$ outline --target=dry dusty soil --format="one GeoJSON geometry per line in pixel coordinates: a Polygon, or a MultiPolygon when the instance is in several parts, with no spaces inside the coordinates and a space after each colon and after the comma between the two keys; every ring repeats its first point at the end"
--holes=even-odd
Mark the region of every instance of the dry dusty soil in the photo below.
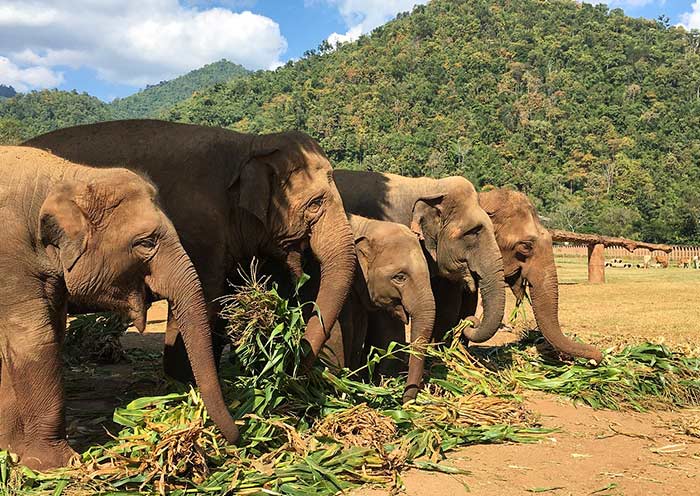
{"type": "MultiPolygon", "coordinates": [[[[526,396],[529,408],[541,415],[542,425],[559,429],[535,444],[509,444],[472,446],[449,454],[447,463],[470,472],[466,475],[452,475],[412,470],[404,474],[405,493],[412,496],[481,494],[486,495],[529,495],[538,493],[556,495],[700,495],[700,440],[699,436],[700,410],[640,413],[600,411],[572,404],[558,397],[532,393],[526,396]]],[[[608,274],[608,285],[595,287],[584,284],[585,265],[565,260],[560,269],[561,276],[562,323],[568,333],[577,333],[590,340],[637,341],[641,338],[654,338],[691,348],[700,346],[697,310],[700,272],[630,272],[608,274]],[[656,313],[662,307],[673,316],[670,322],[656,313]]],[[[101,426],[115,428],[109,422],[113,408],[136,396],[165,392],[167,385],[151,373],[134,372],[138,369],[160,370],[161,362],[157,354],[162,348],[166,309],[164,304],[157,304],[149,311],[149,331],[143,336],[130,332],[124,339],[125,346],[136,350],[139,367],[128,364],[100,367],[88,374],[79,367],[70,370],[67,377],[69,435],[78,449],[108,439],[101,426]]],[[[356,496],[387,494],[383,489],[363,488],[352,493],[356,496]]]]}

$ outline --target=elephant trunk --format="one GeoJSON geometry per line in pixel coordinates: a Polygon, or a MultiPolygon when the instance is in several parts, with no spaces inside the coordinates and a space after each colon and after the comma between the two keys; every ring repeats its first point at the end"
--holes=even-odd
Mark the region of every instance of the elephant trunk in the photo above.
{"type": "Polygon", "coordinates": [[[482,260],[486,263],[479,263],[484,270],[477,270],[477,273],[484,312],[481,324],[475,317],[470,318],[476,325],[472,328],[464,328],[463,336],[471,342],[480,343],[488,340],[496,333],[502,321],[505,307],[505,289],[502,257],[494,239],[492,249],[483,251],[482,260]]]}
{"type": "Polygon", "coordinates": [[[574,341],[563,334],[558,319],[558,282],[553,256],[544,269],[530,272],[523,275],[529,283],[533,310],[538,327],[548,342],[558,350],[575,357],[581,357],[595,361],[598,365],[602,360],[602,353],[595,347],[574,341]]]}
{"type": "Polygon", "coordinates": [[[404,305],[410,317],[411,335],[411,346],[412,352],[409,359],[408,377],[403,396],[403,403],[415,399],[421,384],[424,368],[425,357],[424,353],[432,335],[435,318],[435,302],[428,283],[422,292],[416,291],[417,297],[404,301],[404,305]]]}
{"type": "Polygon", "coordinates": [[[197,274],[188,256],[177,239],[176,235],[171,235],[161,243],[159,251],[151,262],[151,272],[146,281],[151,290],[167,300],[181,333],[196,382],[200,389],[202,398],[210,416],[230,443],[236,443],[239,437],[239,432],[224,400],[217,373],[212,344],[212,339],[204,297],[197,274]]]}
{"type": "Polygon", "coordinates": [[[311,345],[311,353],[307,358],[305,366],[309,367],[318,355],[321,349],[328,338],[348,295],[353,280],[356,261],[352,231],[342,208],[339,198],[340,208],[329,208],[322,218],[313,226],[310,241],[311,249],[320,266],[320,285],[316,300],[317,306],[317,313],[309,321],[303,338],[311,345]]]}

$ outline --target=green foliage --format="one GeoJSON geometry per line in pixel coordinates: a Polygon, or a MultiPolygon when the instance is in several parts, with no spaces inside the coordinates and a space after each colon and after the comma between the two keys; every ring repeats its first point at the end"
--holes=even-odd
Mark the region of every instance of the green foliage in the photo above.
{"type": "Polygon", "coordinates": [[[509,346],[502,349],[493,349],[486,354],[490,360],[503,366],[501,376],[506,382],[512,381],[527,389],[543,391],[562,395],[597,409],[610,409],[617,410],[632,409],[638,411],[692,406],[700,404],[700,358],[689,357],[658,344],[643,343],[628,346],[615,355],[608,353],[602,365],[594,368],[589,367],[580,359],[573,364],[567,364],[538,355],[533,356],[519,346],[509,346]]]}
{"type": "Polygon", "coordinates": [[[154,85],[126,98],[116,100],[108,104],[85,93],[54,90],[35,91],[27,94],[17,94],[9,98],[0,98],[0,144],[18,144],[27,139],[60,128],[117,119],[134,118],[159,117],[166,109],[208,87],[237,77],[241,77],[248,73],[244,68],[225,60],[221,60],[198,69],[175,79],[154,85]]]}
{"type": "Polygon", "coordinates": [[[0,118],[0,144],[16,145],[22,142],[27,133],[23,127],[22,123],[18,120],[12,117],[7,118],[0,118]]]}
{"type": "Polygon", "coordinates": [[[170,119],[253,132],[272,132],[298,127],[316,137],[337,167],[433,176],[462,174],[478,185],[512,186],[531,195],[543,214],[553,219],[553,227],[569,228],[573,207],[585,213],[572,225],[580,230],[612,235],[634,235],[648,241],[700,242],[697,194],[700,189],[700,86],[694,75],[700,73],[700,35],[657,21],[625,17],[621,10],[564,0],[435,0],[334,51],[325,45],[273,72],[264,71],[211,88],[178,105],[168,114],[170,119]]]}
{"type": "Polygon", "coordinates": [[[122,119],[152,117],[158,117],[172,106],[190,97],[197,92],[213,86],[248,74],[247,70],[241,66],[223,59],[217,62],[209,64],[169,81],[163,81],[155,85],[151,85],[135,94],[121,99],[116,99],[109,105],[113,118],[122,119]]]}
{"type": "Polygon", "coordinates": [[[63,361],[70,365],[82,364],[86,360],[96,363],[117,363],[126,357],[121,344],[120,339],[126,332],[129,326],[129,322],[117,314],[112,313],[81,314],[69,322],[66,332],[66,336],[63,343],[63,361]]]}
{"type": "Polygon", "coordinates": [[[111,116],[106,104],[100,100],[85,93],[71,92],[52,90],[44,90],[18,95],[0,102],[0,143],[10,143],[24,140],[29,138],[55,129],[106,120],[111,116]],[[13,132],[8,137],[8,141],[5,141],[6,132],[2,130],[10,128],[13,132]]]}

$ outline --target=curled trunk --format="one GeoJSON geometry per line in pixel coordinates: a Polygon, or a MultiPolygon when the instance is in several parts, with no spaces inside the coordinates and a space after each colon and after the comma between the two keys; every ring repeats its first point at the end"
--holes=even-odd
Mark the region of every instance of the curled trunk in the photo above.
{"type": "Polygon", "coordinates": [[[548,342],[558,350],[575,357],[581,357],[595,361],[598,365],[602,360],[602,353],[595,347],[574,341],[563,334],[558,319],[558,281],[553,259],[545,269],[534,271],[526,276],[529,283],[533,309],[538,327],[548,342]]]}
{"type": "Polygon", "coordinates": [[[316,301],[320,315],[315,315],[309,320],[304,337],[311,347],[311,354],[307,357],[306,366],[310,366],[318,355],[322,347],[330,335],[331,331],[346,300],[353,280],[356,261],[354,247],[353,235],[341,204],[340,208],[329,209],[324,216],[313,226],[310,242],[311,249],[320,266],[320,284],[316,301]]]}
{"type": "Polygon", "coordinates": [[[204,298],[198,277],[192,263],[176,238],[163,241],[158,253],[151,262],[151,273],[147,278],[147,283],[152,291],[167,299],[182,336],[196,382],[200,389],[201,395],[209,415],[229,442],[236,443],[239,437],[239,432],[224,400],[217,373],[212,344],[212,338],[204,298]]]}
{"type": "Polygon", "coordinates": [[[403,402],[405,403],[416,398],[419,388],[420,390],[424,367],[425,358],[424,354],[432,335],[435,318],[435,304],[433,296],[428,285],[426,293],[413,301],[408,301],[404,303],[406,309],[410,316],[411,334],[411,346],[412,352],[409,358],[409,363],[407,383],[403,395],[403,402]]]}

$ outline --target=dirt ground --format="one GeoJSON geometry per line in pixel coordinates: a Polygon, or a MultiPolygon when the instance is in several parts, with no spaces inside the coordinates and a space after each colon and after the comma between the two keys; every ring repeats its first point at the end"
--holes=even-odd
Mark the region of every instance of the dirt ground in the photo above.
{"type": "MultiPolygon", "coordinates": [[[[537,493],[560,495],[681,495],[700,494],[700,436],[700,414],[700,410],[640,413],[600,411],[572,404],[558,397],[528,392],[526,403],[531,410],[540,414],[543,426],[559,429],[536,444],[511,444],[471,446],[451,453],[446,463],[469,472],[466,476],[411,470],[404,474],[405,495],[416,496],[479,494],[488,495],[525,495],[537,493]]],[[[700,272],[678,269],[635,271],[628,269],[608,270],[608,285],[592,286],[585,283],[585,263],[564,259],[560,264],[561,320],[565,331],[598,343],[619,342],[620,338],[630,342],[650,338],[694,349],[700,348],[700,323],[697,319],[697,294],[700,272]]],[[[131,331],[122,340],[130,351],[131,363],[96,368],[74,367],[67,373],[69,436],[77,449],[109,439],[103,427],[117,431],[109,420],[114,408],[138,396],[160,394],[178,387],[143,371],[160,370],[167,306],[158,302],[149,312],[148,331],[143,336],[131,331]]],[[[386,495],[385,489],[363,488],[352,492],[356,496],[386,495]]]]}

